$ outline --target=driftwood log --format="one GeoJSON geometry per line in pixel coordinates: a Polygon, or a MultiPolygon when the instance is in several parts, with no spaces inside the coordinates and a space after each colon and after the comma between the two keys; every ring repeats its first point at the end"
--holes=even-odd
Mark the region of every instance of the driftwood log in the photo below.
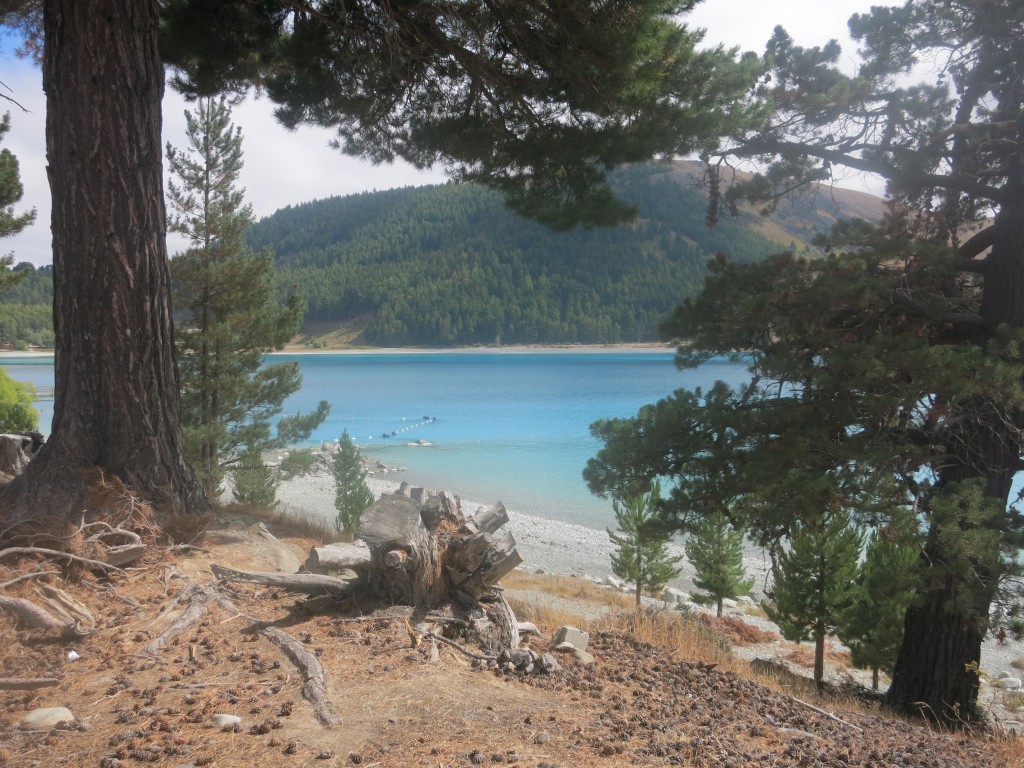
{"type": "Polygon", "coordinates": [[[224,580],[254,582],[308,593],[320,591],[341,595],[352,591],[399,605],[412,606],[414,621],[423,619],[428,613],[448,608],[461,620],[449,626],[492,653],[515,650],[519,644],[518,623],[497,582],[522,562],[512,534],[501,530],[508,522],[508,515],[501,502],[468,518],[463,516],[459,499],[450,493],[431,494],[423,489],[403,487],[404,493],[385,495],[364,511],[354,543],[335,544],[313,549],[303,568],[310,573],[288,574],[249,573],[213,566],[214,575],[224,580]]]}

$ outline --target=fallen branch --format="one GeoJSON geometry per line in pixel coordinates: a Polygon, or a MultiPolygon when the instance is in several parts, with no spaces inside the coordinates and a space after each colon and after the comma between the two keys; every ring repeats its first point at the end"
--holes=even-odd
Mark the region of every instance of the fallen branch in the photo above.
{"type": "Polygon", "coordinates": [[[58,571],[46,570],[42,570],[20,575],[7,581],[0,583],[0,589],[8,588],[24,580],[49,575],[57,575],[58,571]]]}
{"type": "Polygon", "coordinates": [[[795,702],[807,708],[832,720],[857,731],[863,733],[863,729],[836,716],[823,709],[794,697],[789,697],[795,702]]]}
{"type": "Polygon", "coordinates": [[[31,547],[11,547],[0,551],[0,558],[16,554],[38,554],[58,559],[65,559],[105,570],[119,570],[118,567],[100,561],[82,557],[65,552],[43,548],[31,547]]]}
{"type": "Polygon", "coordinates": [[[240,571],[212,563],[211,570],[219,580],[252,583],[305,593],[314,593],[324,591],[337,595],[344,595],[352,591],[357,583],[356,579],[345,579],[317,574],[290,574],[240,571]]]}
{"type": "Polygon", "coordinates": [[[469,657],[475,660],[486,661],[496,661],[497,657],[495,656],[475,653],[457,642],[436,634],[431,633],[426,636],[433,640],[435,640],[454,648],[469,657]]]}
{"type": "Polygon", "coordinates": [[[35,690],[40,688],[56,686],[61,681],[57,678],[0,678],[0,690],[35,690]]]}

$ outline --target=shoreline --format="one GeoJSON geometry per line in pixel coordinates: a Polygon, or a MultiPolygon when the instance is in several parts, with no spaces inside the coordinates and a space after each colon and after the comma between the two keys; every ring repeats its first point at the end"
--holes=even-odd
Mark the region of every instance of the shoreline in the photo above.
{"type": "Polygon", "coordinates": [[[676,347],[672,345],[653,342],[598,345],[584,345],[562,344],[540,345],[476,346],[442,347],[348,347],[313,349],[297,346],[287,346],[279,351],[268,353],[268,355],[425,355],[452,354],[551,354],[574,353],[590,354],[607,353],[621,354],[655,352],[674,352],[676,347]]]}
{"type": "MultiPolygon", "coordinates": [[[[653,342],[629,343],[600,345],[566,344],[538,345],[433,347],[347,347],[312,349],[300,346],[287,345],[281,350],[266,353],[267,356],[285,355],[292,356],[360,355],[386,356],[390,355],[493,354],[505,355],[578,353],[583,354],[635,354],[657,352],[674,353],[676,345],[653,342]]],[[[54,350],[30,350],[26,351],[0,350],[0,364],[4,359],[27,358],[45,359],[54,357],[54,350]]]]}
{"type": "MultiPolygon", "coordinates": [[[[526,511],[507,507],[510,528],[524,561],[520,568],[532,572],[602,581],[613,574],[611,558],[615,548],[606,530],[553,519],[526,511]]],[[[335,488],[333,475],[326,471],[315,471],[307,475],[280,482],[277,495],[283,511],[334,521],[337,513],[334,506],[335,488]]],[[[390,468],[386,474],[367,477],[366,483],[376,499],[385,494],[397,493],[404,480],[405,469],[390,468]]],[[[673,540],[668,546],[670,554],[682,557],[679,563],[683,573],[668,584],[689,593],[693,590],[694,570],[685,559],[681,541],[673,540]]],[[[757,600],[763,596],[765,577],[769,571],[765,558],[749,554],[743,558],[747,573],[757,580],[751,594],[757,600]]],[[[451,492],[459,498],[464,515],[469,516],[502,500],[498,498],[490,500],[466,499],[455,489],[423,484],[427,489],[451,492]]]]}

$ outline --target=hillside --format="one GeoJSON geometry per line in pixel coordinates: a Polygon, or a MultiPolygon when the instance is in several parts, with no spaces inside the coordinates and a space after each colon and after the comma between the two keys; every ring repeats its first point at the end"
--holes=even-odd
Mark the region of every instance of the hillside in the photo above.
{"type": "Polygon", "coordinates": [[[614,176],[616,192],[638,209],[638,219],[629,226],[557,233],[508,212],[498,194],[478,187],[454,184],[393,190],[317,201],[283,209],[257,223],[248,234],[251,245],[275,251],[282,291],[295,291],[307,299],[306,331],[311,338],[342,328],[331,340],[385,346],[559,343],[612,343],[656,340],[658,324],[676,305],[702,288],[706,261],[719,250],[739,262],[755,260],[782,249],[805,251],[809,239],[841,216],[879,217],[881,201],[868,195],[829,191],[787,202],[769,219],[747,210],[710,228],[705,224],[706,200],[696,184],[700,169],[695,163],[621,168],[614,176]]]}

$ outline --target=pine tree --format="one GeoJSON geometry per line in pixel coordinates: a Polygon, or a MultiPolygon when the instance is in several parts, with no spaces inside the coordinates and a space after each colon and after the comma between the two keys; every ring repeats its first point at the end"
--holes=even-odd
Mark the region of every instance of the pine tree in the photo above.
{"type": "Polygon", "coordinates": [[[781,550],[772,569],[773,587],[766,608],[769,616],[778,624],[786,640],[798,642],[810,639],[815,642],[814,683],[820,687],[823,678],[825,637],[838,626],[840,613],[853,601],[858,560],[863,544],[863,533],[851,524],[849,515],[844,512],[833,512],[820,519],[799,525],[791,535],[788,549],[781,550]]]}
{"type": "Polygon", "coordinates": [[[362,512],[374,502],[373,494],[366,484],[359,450],[354,444],[346,429],[341,436],[334,459],[333,470],[336,486],[335,506],[338,512],[336,524],[337,530],[352,534],[358,529],[362,512]]]}
{"type": "Polygon", "coordinates": [[[746,577],[743,561],[743,532],[734,528],[720,511],[702,517],[692,529],[684,547],[685,555],[696,571],[694,583],[697,588],[705,591],[707,595],[694,597],[716,604],[718,617],[722,616],[723,598],[734,598],[747,594],[754,584],[754,579],[746,577]]]}
{"type": "Polygon", "coordinates": [[[903,634],[905,612],[915,593],[918,571],[919,546],[909,546],[899,540],[887,538],[890,528],[872,532],[858,577],[852,601],[848,607],[840,612],[837,633],[840,638],[851,650],[853,664],[859,668],[872,669],[873,690],[879,688],[879,670],[891,674],[903,634]]]}
{"type": "Polygon", "coordinates": [[[660,483],[655,482],[647,493],[637,490],[635,486],[624,491],[613,500],[613,508],[620,533],[607,532],[618,550],[612,556],[612,568],[616,575],[635,584],[636,605],[640,607],[643,588],[658,591],[682,571],[675,566],[683,557],[669,555],[666,547],[671,535],[658,530],[653,525],[655,512],[661,497],[660,483]]]}
{"type": "Polygon", "coordinates": [[[32,406],[35,396],[35,391],[33,385],[14,380],[2,369],[0,369],[0,432],[7,433],[19,433],[37,429],[39,414],[32,406]]]}
{"type": "MultiPolygon", "coordinates": [[[[258,489],[271,474],[264,472],[255,487],[250,481],[254,463],[262,453],[305,439],[326,416],[329,406],[323,401],[314,413],[283,418],[272,433],[270,419],[281,411],[281,403],[302,385],[297,363],[263,364],[263,354],[281,348],[298,330],[304,307],[295,298],[282,307],[276,297],[270,252],[253,253],[241,236],[254,217],[237,182],[242,166],[241,130],[231,124],[231,109],[226,99],[200,99],[194,111],[185,111],[188,146],[184,151],[168,145],[167,152],[172,179],[169,185],[170,229],[188,236],[192,248],[171,261],[176,311],[187,312],[176,333],[181,380],[185,450],[209,498],[218,497],[226,467],[251,476],[238,478],[245,487],[258,489]]],[[[265,490],[243,492],[246,499],[267,498],[265,490]]]]}
{"type": "MultiPolygon", "coordinates": [[[[18,159],[8,148],[0,149],[0,238],[8,237],[17,234],[35,221],[36,215],[35,209],[20,214],[15,212],[14,206],[23,196],[23,186],[20,179],[20,167],[18,159]]],[[[22,271],[12,271],[8,268],[14,263],[14,256],[9,254],[0,258],[0,290],[10,286],[27,275],[22,271]]],[[[10,114],[6,112],[0,120],[0,142],[10,130],[10,114]]]]}
{"type": "Polygon", "coordinates": [[[232,477],[232,495],[235,501],[241,504],[254,507],[270,508],[276,505],[276,493],[277,479],[272,468],[266,465],[259,453],[253,452],[244,452],[233,466],[232,477]]]}

